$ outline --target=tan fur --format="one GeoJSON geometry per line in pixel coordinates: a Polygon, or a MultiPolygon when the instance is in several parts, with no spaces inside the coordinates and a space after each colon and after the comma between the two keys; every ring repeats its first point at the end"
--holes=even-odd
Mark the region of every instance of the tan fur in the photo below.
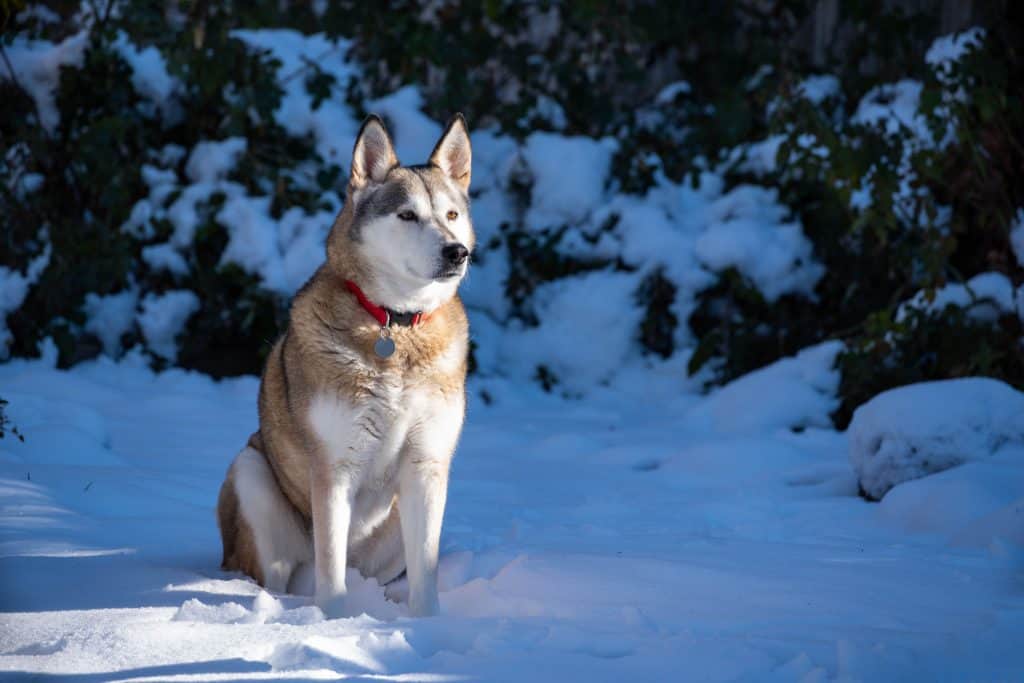
{"type": "Polygon", "coordinates": [[[233,480],[230,474],[221,488],[218,500],[218,522],[222,537],[223,551],[222,567],[226,569],[240,571],[254,578],[260,585],[264,585],[264,579],[251,529],[240,513],[233,480]]]}
{"type": "MultiPolygon", "coordinates": [[[[331,474],[324,469],[331,467],[308,417],[314,400],[320,396],[337,396],[354,405],[375,400],[382,384],[398,387],[400,392],[416,392],[463,411],[469,324],[462,303],[456,295],[443,303],[420,326],[389,328],[397,350],[389,359],[378,358],[372,350],[381,328],[345,287],[345,280],[357,282],[372,299],[375,272],[360,261],[350,236],[354,208],[353,188],[350,184],[346,202],[328,237],[326,262],[293,299],[287,332],[274,344],[265,364],[258,400],[259,428],[247,444],[264,455],[281,492],[309,529],[313,525],[315,497],[331,474]]],[[[350,536],[347,564],[383,581],[396,577],[404,568],[397,494],[382,522],[363,537],[350,536]]],[[[222,487],[218,504],[218,518],[224,546],[223,568],[243,572],[264,586],[259,555],[250,529],[240,512],[232,467],[222,487]]],[[[447,478],[447,461],[443,461],[443,477],[447,478]]]]}

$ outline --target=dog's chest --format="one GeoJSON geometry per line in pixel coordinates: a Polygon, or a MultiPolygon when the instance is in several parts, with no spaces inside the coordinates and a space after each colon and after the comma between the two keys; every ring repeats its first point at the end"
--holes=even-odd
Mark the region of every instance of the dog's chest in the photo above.
{"type": "Polygon", "coordinates": [[[358,488],[387,489],[394,478],[404,448],[411,434],[423,420],[439,409],[436,400],[423,390],[408,385],[399,378],[383,377],[355,396],[326,392],[317,395],[311,403],[309,418],[312,429],[324,447],[323,455],[336,467],[344,468],[352,474],[353,483],[358,488]]]}

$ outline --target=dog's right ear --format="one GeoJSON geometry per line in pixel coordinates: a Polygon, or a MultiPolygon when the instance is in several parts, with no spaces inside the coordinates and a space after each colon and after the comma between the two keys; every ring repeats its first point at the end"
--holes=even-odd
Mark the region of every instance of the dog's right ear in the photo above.
{"type": "Polygon", "coordinates": [[[364,122],[356,139],[351,166],[350,185],[353,189],[360,189],[369,184],[382,182],[390,170],[399,164],[391,139],[381,119],[375,115],[370,115],[364,122]]]}

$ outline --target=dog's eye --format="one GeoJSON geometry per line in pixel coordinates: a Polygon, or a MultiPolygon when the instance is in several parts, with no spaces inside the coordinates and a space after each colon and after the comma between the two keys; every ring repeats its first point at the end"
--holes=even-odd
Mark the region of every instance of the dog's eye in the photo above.
{"type": "Polygon", "coordinates": [[[451,221],[455,220],[458,216],[459,214],[455,211],[453,210],[449,210],[446,215],[447,219],[451,221]]]}
{"type": "Polygon", "coordinates": [[[398,218],[404,221],[412,221],[416,220],[416,216],[414,212],[408,210],[398,213],[398,218]]]}

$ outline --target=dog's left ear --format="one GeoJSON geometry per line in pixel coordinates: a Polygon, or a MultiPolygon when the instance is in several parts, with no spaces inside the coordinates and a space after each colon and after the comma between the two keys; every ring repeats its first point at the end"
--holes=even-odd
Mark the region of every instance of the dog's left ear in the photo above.
{"type": "Polygon", "coordinates": [[[471,177],[471,145],[466,122],[462,114],[458,112],[450,121],[430,157],[429,163],[438,167],[454,180],[464,191],[468,191],[471,177]]]}

